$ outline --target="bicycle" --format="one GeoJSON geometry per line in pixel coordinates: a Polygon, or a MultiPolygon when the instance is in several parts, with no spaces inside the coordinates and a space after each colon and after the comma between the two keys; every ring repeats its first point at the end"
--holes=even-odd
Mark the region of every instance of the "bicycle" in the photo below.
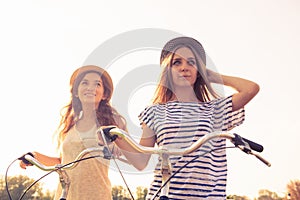
{"type": "MultiPolygon", "coordinates": [[[[59,175],[60,183],[62,187],[62,195],[59,200],[67,200],[68,189],[71,184],[66,171],[74,168],[82,160],[96,157],[96,156],[87,157],[83,158],[86,154],[93,152],[97,152],[101,153],[97,157],[102,157],[106,159],[112,159],[113,157],[108,147],[108,143],[113,142],[118,137],[122,138],[131,146],[136,150],[141,153],[155,154],[159,155],[162,159],[161,169],[162,179],[162,184],[159,190],[158,189],[151,199],[154,199],[160,192],[159,199],[162,200],[168,200],[169,186],[169,181],[178,171],[172,174],[172,171],[169,156],[172,155],[179,155],[183,156],[193,152],[199,148],[205,143],[214,138],[224,138],[229,140],[238,148],[247,154],[255,156],[257,158],[265,164],[270,167],[271,165],[269,162],[257,153],[252,152],[254,151],[259,152],[263,152],[263,146],[252,141],[242,137],[238,134],[225,132],[219,132],[207,134],[187,148],[183,149],[177,149],[161,147],[149,147],[143,146],[139,144],[133,139],[124,131],[118,128],[113,126],[104,128],[100,127],[97,132],[102,138],[105,138],[105,145],[93,148],[88,148],[82,151],[73,162],[63,165],[49,166],[45,166],[37,161],[35,158],[30,155],[26,154],[23,159],[24,159],[42,170],[51,172],[56,171],[59,175]]],[[[133,195],[132,195],[127,185],[127,188],[133,200],[133,195]]],[[[128,162],[121,158],[119,159],[123,161],[128,162]]],[[[182,167],[184,167],[189,163],[187,163],[182,167]]],[[[21,196],[20,200],[23,198],[21,196]]]]}
{"type": "MultiPolygon", "coordinates": [[[[171,178],[183,168],[189,164],[193,159],[189,162],[188,162],[176,171],[176,172],[171,175],[172,171],[170,159],[169,160],[170,155],[178,155],[183,156],[189,154],[193,152],[199,148],[205,143],[214,138],[224,138],[230,140],[234,145],[236,147],[248,154],[253,155],[269,167],[272,165],[268,161],[258,154],[253,152],[252,150],[259,152],[263,152],[263,146],[252,141],[242,137],[239,135],[226,132],[218,132],[207,134],[187,148],[183,149],[167,148],[163,146],[161,147],[146,147],[139,144],[134,140],[124,131],[115,127],[109,127],[105,129],[99,129],[100,133],[106,136],[112,143],[117,137],[121,137],[124,140],[137,151],[141,153],[154,154],[158,154],[162,158],[161,167],[162,183],[160,189],[153,195],[152,200],[160,193],[159,200],[168,200],[169,186],[169,182],[171,178]]],[[[196,159],[200,157],[199,156],[194,158],[196,159]]]]}

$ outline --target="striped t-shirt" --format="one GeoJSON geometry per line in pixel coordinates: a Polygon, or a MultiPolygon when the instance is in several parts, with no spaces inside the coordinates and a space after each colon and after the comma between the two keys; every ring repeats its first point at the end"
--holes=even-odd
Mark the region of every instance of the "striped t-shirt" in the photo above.
{"type": "MultiPolygon", "coordinates": [[[[244,121],[244,109],[232,112],[232,96],[229,97],[216,99],[208,102],[183,102],[173,101],[162,104],[157,104],[147,107],[139,116],[141,123],[145,123],[148,127],[154,131],[156,135],[156,142],[158,146],[164,146],[172,148],[186,148],[203,136],[210,133],[218,131],[226,131],[240,124],[244,121]]],[[[226,187],[227,171],[226,152],[224,148],[223,150],[214,151],[198,158],[188,165],[173,177],[170,182],[169,198],[172,199],[226,199],[226,187]]],[[[195,157],[213,149],[225,147],[226,143],[225,139],[216,138],[208,142],[196,151],[188,155],[182,156],[170,156],[173,173],[186,163],[195,157]]],[[[149,200],[161,186],[161,172],[160,170],[161,162],[160,158],[154,172],[154,179],[151,185],[148,197],[149,200]]]]}

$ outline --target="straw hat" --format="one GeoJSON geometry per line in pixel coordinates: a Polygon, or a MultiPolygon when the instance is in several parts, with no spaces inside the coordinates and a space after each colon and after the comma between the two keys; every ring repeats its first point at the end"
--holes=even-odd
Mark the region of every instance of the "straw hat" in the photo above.
{"type": "Polygon", "coordinates": [[[84,73],[89,72],[95,72],[100,74],[102,79],[103,79],[104,76],[106,78],[110,88],[113,88],[113,83],[111,78],[107,71],[100,67],[93,65],[86,65],[88,66],[83,66],[75,70],[72,75],[70,79],[70,85],[71,87],[74,83],[77,77],[84,73]]]}

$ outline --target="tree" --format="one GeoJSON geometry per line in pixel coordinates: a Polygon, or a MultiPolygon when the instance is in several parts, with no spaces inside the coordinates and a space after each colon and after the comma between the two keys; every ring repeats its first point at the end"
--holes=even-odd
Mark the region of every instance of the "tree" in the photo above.
{"type": "Polygon", "coordinates": [[[113,200],[131,200],[131,198],[127,190],[121,186],[114,186],[112,189],[112,194],[113,200]]]}
{"type": "Polygon", "coordinates": [[[258,196],[257,200],[282,200],[282,198],[278,196],[278,194],[274,192],[267,190],[259,190],[259,198],[258,196]]]}
{"type": "MultiPolygon", "coordinates": [[[[128,191],[124,187],[120,186],[114,186],[112,189],[112,194],[113,200],[130,200],[132,199],[131,196],[128,191]]],[[[136,200],[145,200],[148,192],[147,188],[145,188],[141,186],[140,186],[136,188],[136,200]]]]}
{"type": "MultiPolygon", "coordinates": [[[[7,179],[8,184],[8,189],[12,199],[19,199],[24,192],[27,188],[28,186],[34,182],[34,180],[29,178],[29,177],[21,175],[17,176],[9,177],[7,179]]],[[[37,183],[31,189],[26,192],[26,194],[23,199],[29,200],[33,199],[44,200],[49,200],[53,199],[53,193],[51,193],[48,189],[44,195],[43,190],[41,186],[41,184],[37,183]]],[[[3,200],[9,200],[9,198],[8,194],[6,190],[6,186],[4,178],[2,177],[0,181],[0,199],[3,200]]]]}
{"type": "Polygon", "coordinates": [[[148,194],[148,189],[140,186],[136,188],[136,193],[137,199],[135,200],[145,200],[146,198],[147,192],[148,194]]]}
{"type": "Polygon", "coordinates": [[[226,198],[226,199],[231,200],[250,200],[248,197],[244,196],[232,195],[228,195],[226,198]]]}
{"type": "Polygon", "coordinates": [[[299,200],[300,198],[300,180],[293,180],[295,181],[290,181],[287,185],[287,190],[288,194],[287,199],[295,200],[299,200]]]}

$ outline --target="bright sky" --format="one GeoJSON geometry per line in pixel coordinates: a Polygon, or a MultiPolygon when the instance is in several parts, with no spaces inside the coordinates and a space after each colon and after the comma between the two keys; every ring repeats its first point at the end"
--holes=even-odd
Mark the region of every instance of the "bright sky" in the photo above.
{"type": "MultiPolygon", "coordinates": [[[[244,77],[257,82],[261,87],[260,93],[246,106],[246,122],[233,131],[245,137],[263,144],[265,149],[261,155],[271,162],[272,166],[268,168],[253,157],[236,150],[228,150],[228,194],[246,195],[252,197],[257,195],[259,189],[268,189],[282,195],[288,182],[300,178],[299,142],[300,119],[298,114],[300,109],[297,103],[300,97],[298,92],[300,84],[299,74],[300,34],[300,1],[294,0],[262,1],[258,0],[246,1],[233,0],[221,1],[216,0],[210,1],[199,0],[183,1],[179,0],[165,1],[154,0],[150,1],[83,1],[20,1],[1,1],[0,8],[1,31],[0,36],[1,70],[1,122],[2,136],[0,174],[4,174],[10,162],[24,153],[32,150],[51,155],[56,154],[52,145],[52,135],[59,122],[59,111],[69,101],[68,83],[71,73],[85,62],[87,58],[98,46],[115,36],[125,32],[144,28],[165,29],[196,38],[202,43],[208,55],[220,73],[244,77]]],[[[137,52],[120,57],[112,66],[122,65],[117,69],[112,67],[110,71],[116,85],[125,74],[136,66],[159,63],[159,51],[149,51],[148,57],[151,61],[141,59],[137,52]]],[[[151,92],[152,86],[146,85],[132,92],[128,104],[124,102],[130,115],[127,120],[137,124],[137,115],[150,100],[151,92]]],[[[148,171],[137,175],[124,173],[131,190],[140,185],[148,186],[152,174],[148,171]]],[[[21,172],[15,162],[8,175],[19,173],[37,178],[41,175],[36,167],[21,172]]],[[[111,175],[113,184],[123,184],[119,175],[112,170],[111,175]]],[[[47,185],[56,185],[56,176],[47,179],[47,185]]],[[[147,56],[147,51],[143,51],[143,56],[147,56]]]]}

